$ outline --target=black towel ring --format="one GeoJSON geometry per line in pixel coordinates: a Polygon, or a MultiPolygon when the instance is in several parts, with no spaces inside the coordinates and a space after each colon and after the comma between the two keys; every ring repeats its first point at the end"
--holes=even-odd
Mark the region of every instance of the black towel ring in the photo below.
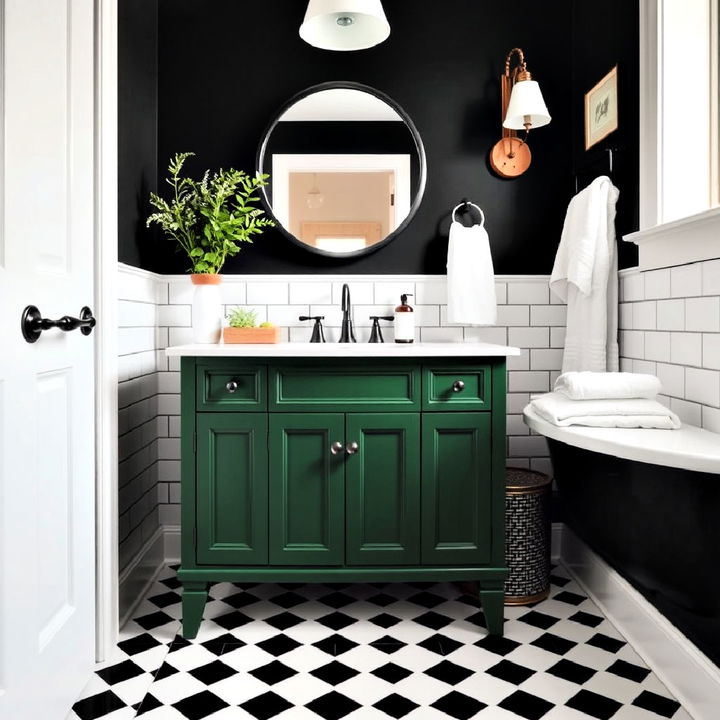
{"type": "Polygon", "coordinates": [[[464,201],[459,204],[453,209],[452,214],[452,221],[456,222],[455,214],[458,210],[464,207],[470,206],[478,210],[480,214],[481,218],[480,227],[484,227],[485,218],[483,210],[476,204],[468,201],[464,201]]]}

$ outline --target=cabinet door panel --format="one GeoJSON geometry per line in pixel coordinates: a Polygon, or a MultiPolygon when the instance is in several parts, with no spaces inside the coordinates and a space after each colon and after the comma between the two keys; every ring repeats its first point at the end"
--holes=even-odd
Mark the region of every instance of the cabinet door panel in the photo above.
{"type": "Polygon", "coordinates": [[[491,539],[491,438],[490,415],[483,413],[428,413],[423,415],[422,442],[422,564],[484,564],[490,561],[491,539]]]}
{"type": "Polygon", "coordinates": [[[344,560],[344,452],[331,454],[331,445],[336,441],[344,444],[345,430],[344,414],[304,414],[278,413],[270,416],[270,560],[273,565],[342,565],[344,560]]]}
{"type": "Polygon", "coordinates": [[[203,413],[197,415],[197,562],[201,564],[216,564],[262,565],[268,562],[267,524],[268,512],[267,479],[267,415],[263,413],[203,413]]]}
{"type": "Polygon", "coordinates": [[[351,414],[347,416],[347,442],[358,442],[358,453],[346,456],[346,523],[346,561],[348,565],[387,565],[420,564],[419,538],[420,534],[420,482],[419,465],[420,415],[416,413],[387,414],[351,414]]]}

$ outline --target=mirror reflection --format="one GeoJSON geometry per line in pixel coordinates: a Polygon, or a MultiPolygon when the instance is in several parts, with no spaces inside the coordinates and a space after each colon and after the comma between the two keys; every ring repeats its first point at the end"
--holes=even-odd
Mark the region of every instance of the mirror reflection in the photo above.
{"type": "Polygon", "coordinates": [[[312,251],[329,255],[361,254],[372,250],[389,239],[410,217],[417,205],[424,185],[424,159],[421,141],[411,121],[387,100],[368,90],[345,86],[310,91],[285,109],[264,139],[259,154],[259,171],[270,174],[270,184],[264,190],[268,205],[282,229],[294,240],[312,251]]]}

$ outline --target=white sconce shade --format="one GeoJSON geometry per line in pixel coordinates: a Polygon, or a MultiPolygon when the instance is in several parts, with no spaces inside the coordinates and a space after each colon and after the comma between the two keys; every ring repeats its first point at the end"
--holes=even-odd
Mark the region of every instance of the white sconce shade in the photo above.
{"type": "Polygon", "coordinates": [[[390,27],[384,12],[381,0],[310,0],[303,23],[299,30],[300,37],[310,45],[322,49],[340,51],[353,51],[372,47],[386,40],[390,33],[390,27]]]}
{"type": "Polygon", "coordinates": [[[550,123],[551,118],[537,82],[533,80],[516,81],[513,86],[503,126],[508,129],[517,130],[526,129],[526,124],[533,128],[541,127],[550,123]]]}

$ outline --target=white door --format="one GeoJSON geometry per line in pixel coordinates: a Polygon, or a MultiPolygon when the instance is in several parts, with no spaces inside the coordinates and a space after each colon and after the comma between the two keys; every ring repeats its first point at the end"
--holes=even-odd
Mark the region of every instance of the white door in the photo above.
{"type": "Polygon", "coordinates": [[[93,52],[94,36],[93,0],[0,0],[2,42],[2,132],[0,144],[0,716],[1,720],[63,720],[90,675],[94,656],[94,400],[93,335],[49,329],[33,345],[24,341],[19,325],[24,306],[37,305],[45,318],[77,317],[83,305],[93,306],[94,162],[93,52]]]}

